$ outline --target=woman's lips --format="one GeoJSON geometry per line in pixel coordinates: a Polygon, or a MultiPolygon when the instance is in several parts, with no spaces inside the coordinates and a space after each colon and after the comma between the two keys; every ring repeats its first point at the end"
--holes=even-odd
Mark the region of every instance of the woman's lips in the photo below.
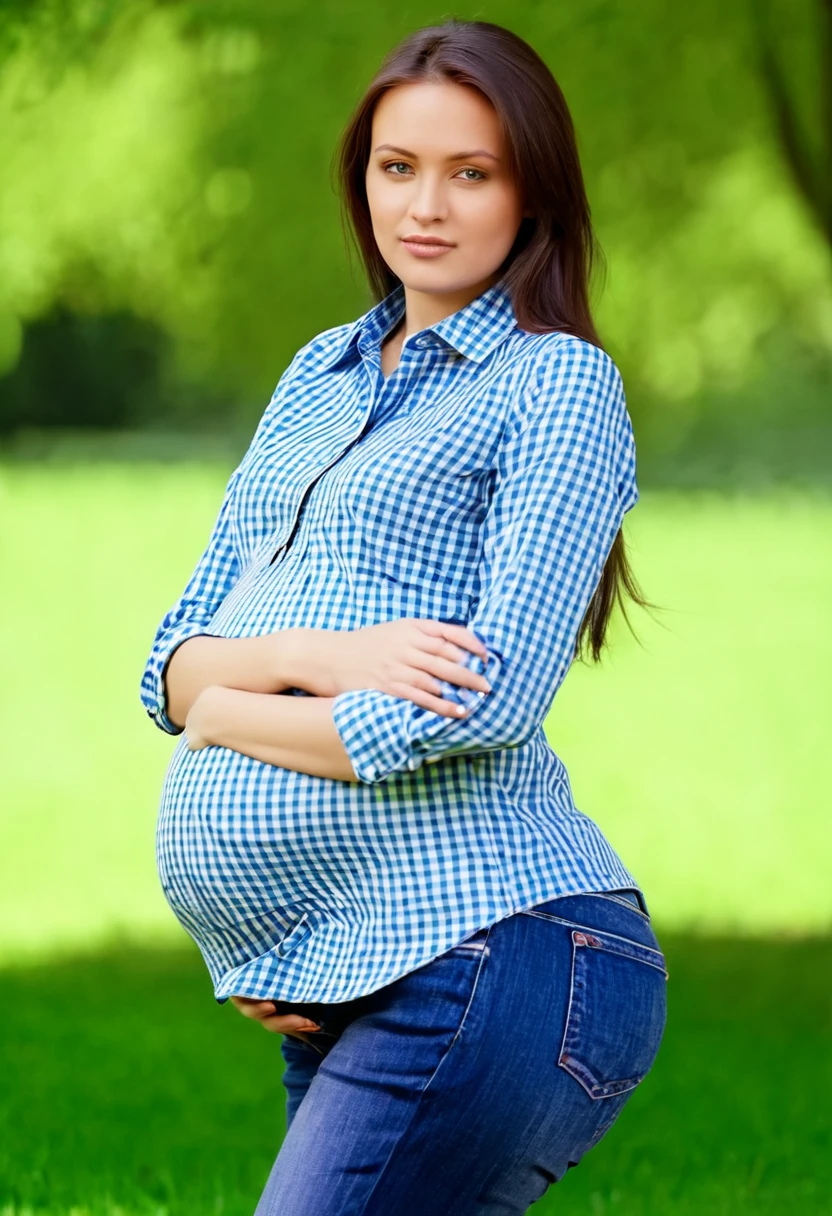
{"type": "Polygon", "coordinates": [[[413,242],[402,240],[402,245],[415,256],[421,258],[432,258],[448,252],[454,247],[452,245],[436,244],[431,243],[413,242]]]}

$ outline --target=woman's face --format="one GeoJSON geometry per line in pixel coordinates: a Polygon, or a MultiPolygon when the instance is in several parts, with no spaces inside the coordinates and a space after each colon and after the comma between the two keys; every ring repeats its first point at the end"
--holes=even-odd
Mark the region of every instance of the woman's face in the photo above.
{"type": "Polygon", "coordinates": [[[467,293],[473,297],[498,279],[497,271],[510,251],[524,213],[519,188],[509,172],[504,138],[495,109],[476,89],[455,84],[422,82],[397,86],[382,95],[374,110],[370,158],[366,172],[366,189],[375,239],[387,265],[409,290],[428,294],[467,293]],[[408,237],[438,237],[450,244],[431,256],[419,252],[427,247],[405,243],[408,237]]]}

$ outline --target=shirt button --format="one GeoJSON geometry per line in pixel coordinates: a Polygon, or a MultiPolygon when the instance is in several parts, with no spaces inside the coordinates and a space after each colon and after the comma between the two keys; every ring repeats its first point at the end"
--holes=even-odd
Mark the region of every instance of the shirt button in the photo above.
{"type": "Polygon", "coordinates": [[[424,337],[416,338],[415,345],[420,348],[427,348],[432,346],[436,343],[433,338],[426,336],[424,337]]]}

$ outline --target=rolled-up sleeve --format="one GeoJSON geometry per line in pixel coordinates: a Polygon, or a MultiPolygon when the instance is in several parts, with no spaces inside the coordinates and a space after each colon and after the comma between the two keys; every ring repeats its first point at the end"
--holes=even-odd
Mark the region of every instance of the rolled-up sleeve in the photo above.
{"type": "Polygon", "coordinates": [[[141,700],[148,714],[159,728],[171,734],[180,734],[183,728],[176,725],[168,717],[164,678],[167,666],[175,650],[188,638],[205,633],[218,607],[237,581],[240,569],[233,542],[230,508],[243,464],[235,469],[227,483],[221,506],[207,545],[194,570],[181,596],[165,615],[159,626],[141,679],[140,692],[141,700]]]}
{"type": "Polygon", "coordinates": [[[456,754],[517,747],[526,742],[542,724],[575,655],[577,634],[626,511],[638,502],[633,431],[618,370],[606,352],[578,338],[560,334],[540,362],[534,390],[522,404],[498,454],[492,497],[483,527],[478,600],[467,626],[487,647],[487,661],[468,653],[464,665],[485,674],[493,691],[482,694],[442,682],[442,696],[472,706],[465,718],[453,719],[376,689],[349,690],[334,697],[333,720],[359,782],[374,783],[456,754]]]}
{"type": "MultiPolygon", "coordinates": [[[[181,596],[165,615],[158,628],[140,683],[140,698],[148,714],[160,729],[174,735],[181,734],[183,729],[175,725],[168,716],[164,674],[175,650],[190,637],[210,633],[209,625],[216,612],[238,580],[242,571],[235,546],[232,506],[239,482],[245,476],[249,464],[269,434],[282,407],[285,389],[303,368],[316,339],[299,349],[281,376],[262,415],[243,458],[228,480],[218,514],[206,546],[181,596]]],[[[336,327],[320,336],[338,331],[336,327]]]]}

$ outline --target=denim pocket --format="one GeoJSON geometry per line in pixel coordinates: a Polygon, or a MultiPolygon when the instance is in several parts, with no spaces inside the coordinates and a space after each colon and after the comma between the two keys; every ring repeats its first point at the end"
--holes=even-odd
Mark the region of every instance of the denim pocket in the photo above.
{"type": "Polygon", "coordinates": [[[647,1074],[658,1052],[666,1019],[666,969],[664,956],[660,951],[615,934],[573,929],[570,999],[558,1064],[573,1076],[592,1098],[607,1098],[635,1088],[647,1074]]]}

